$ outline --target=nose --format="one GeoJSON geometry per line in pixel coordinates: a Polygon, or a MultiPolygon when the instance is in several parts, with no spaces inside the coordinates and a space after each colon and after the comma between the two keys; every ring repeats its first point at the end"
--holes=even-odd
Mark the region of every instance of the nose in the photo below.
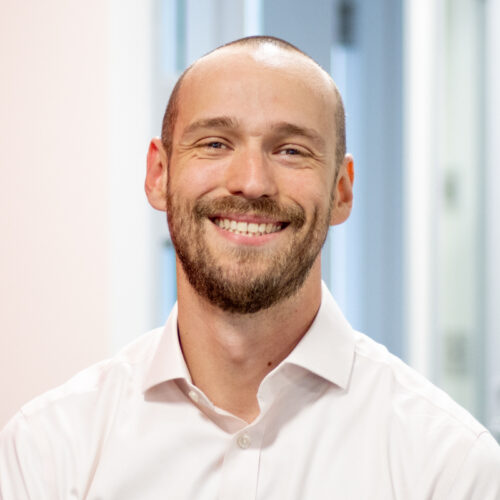
{"type": "Polygon", "coordinates": [[[231,162],[226,171],[226,187],[231,194],[241,196],[250,199],[254,199],[262,197],[271,197],[277,195],[277,186],[272,164],[267,158],[265,152],[258,147],[245,147],[232,157],[231,162]]]}

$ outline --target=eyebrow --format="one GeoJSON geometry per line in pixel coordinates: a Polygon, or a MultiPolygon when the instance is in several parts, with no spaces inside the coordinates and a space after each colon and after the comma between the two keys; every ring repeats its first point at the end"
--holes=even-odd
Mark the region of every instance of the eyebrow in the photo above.
{"type": "Polygon", "coordinates": [[[190,124],[184,131],[183,135],[187,135],[197,131],[201,129],[211,128],[226,129],[237,128],[238,124],[237,120],[230,117],[224,116],[219,116],[221,117],[216,117],[198,120],[190,124]]]}
{"type": "MultiPolygon", "coordinates": [[[[312,141],[318,148],[325,148],[325,141],[321,135],[314,129],[300,126],[296,124],[288,122],[278,122],[271,125],[271,130],[275,133],[282,136],[299,136],[304,137],[312,141]]],[[[197,120],[189,125],[184,131],[183,137],[185,136],[202,129],[235,129],[239,127],[239,121],[229,116],[219,116],[197,120]]]]}
{"type": "Polygon", "coordinates": [[[325,147],[325,141],[321,135],[315,130],[311,128],[303,127],[292,123],[286,122],[280,122],[272,125],[272,130],[281,135],[288,136],[290,135],[301,136],[311,140],[319,147],[325,147]]]}

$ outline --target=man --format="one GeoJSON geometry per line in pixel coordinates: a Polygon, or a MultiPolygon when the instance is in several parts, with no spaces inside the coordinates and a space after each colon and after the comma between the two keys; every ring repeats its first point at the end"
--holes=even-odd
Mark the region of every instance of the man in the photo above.
{"type": "Polygon", "coordinates": [[[406,499],[500,500],[500,450],[490,434],[462,408],[374,342],[351,329],[321,281],[320,250],[330,226],[347,219],[352,205],[353,159],[345,153],[344,120],[341,98],[331,78],[314,61],[286,42],[266,37],[239,40],[204,56],[185,72],[173,92],[165,115],[162,138],[151,141],[146,180],[147,197],[154,208],[165,210],[178,261],[178,302],[164,328],[148,333],[110,360],[90,368],[66,384],[26,405],[2,433],[0,468],[0,491],[3,499],[228,499],[406,499]]]}

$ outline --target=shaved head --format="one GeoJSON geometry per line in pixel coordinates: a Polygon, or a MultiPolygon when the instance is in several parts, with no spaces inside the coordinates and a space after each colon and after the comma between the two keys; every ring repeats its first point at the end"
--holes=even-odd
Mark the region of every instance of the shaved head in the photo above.
{"type": "Polygon", "coordinates": [[[284,51],[304,58],[320,72],[333,90],[333,115],[335,135],[332,139],[335,143],[336,152],[335,156],[337,169],[342,162],[346,152],[345,123],[345,114],[342,99],[337,87],[328,73],[312,58],[290,43],[278,38],[267,36],[253,36],[232,41],[213,50],[187,68],[179,78],[171,93],[163,119],[161,138],[168,157],[170,158],[172,151],[173,136],[177,119],[179,113],[180,95],[184,82],[188,76],[196,67],[201,62],[218,52],[226,50],[235,51],[243,49],[258,51],[264,49],[272,51],[275,59],[279,61],[279,52],[284,51]]]}
{"type": "Polygon", "coordinates": [[[151,169],[155,193],[166,197],[166,210],[170,233],[179,263],[179,281],[220,309],[235,314],[252,314],[271,307],[297,293],[303,286],[314,268],[314,279],[320,277],[320,252],[330,226],[343,222],[350,212],[351,189],[350,157],[345,154],[344,116],[342,102],[333,80],[315,61],[287,42],[269,37],[254,37],[238,40],[221,47],[202,57],[185,71],[174,88],[165,115],[161,148],[156,150],[162,168],[151,169]]]}

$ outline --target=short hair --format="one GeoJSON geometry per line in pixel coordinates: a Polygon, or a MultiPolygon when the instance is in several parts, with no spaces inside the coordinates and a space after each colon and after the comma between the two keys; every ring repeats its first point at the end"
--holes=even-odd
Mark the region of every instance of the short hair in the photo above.
{"type": "MultiPolygon", "coordinates": [[[[187,75],[196,64],[195,60],[181,75],[177,81],[171,93],[163,119],[162,126],[161,137],[162,143],[166,150],[168,159],[170,159],[172,148],[174,130],[179,111],[179,95],[183,81],[187,75]]],[[[220,46],[204,55],[207,55],[226,47],[235,46],[251,46],[258,47],[264,45],[273,45],[282,49],[299,53],[311,61],[319,68],[323,71],[328,74],[314,59],[294,45],[280,38],[269,36],[250,36],[235,40],[220,46]]],[[[334,116],[336,135],[336,165],[338,169],[346,153],[345,111],[341,94],[332,79],[336,99],[334,116]]]]}

